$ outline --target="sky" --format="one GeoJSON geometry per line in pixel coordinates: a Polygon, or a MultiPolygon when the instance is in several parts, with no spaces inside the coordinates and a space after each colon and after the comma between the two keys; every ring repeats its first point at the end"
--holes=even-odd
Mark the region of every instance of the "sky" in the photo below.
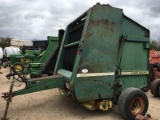
{"type": "Polygon", "coordinates": [[[123,9],[123,13],[127,16],[140,24],[150,30],[151,39],[160,39],[160,0],[124,0],[0,0],[0,37],[10,37],[18,39],[29,40],[46,40],[48,35],[49,36],[58,36],[58,30],[61,29],[65,29],[66,26],[83,13],[88,9],[98,2],[102,4],[109,4],[114,7],[123,9]]]}

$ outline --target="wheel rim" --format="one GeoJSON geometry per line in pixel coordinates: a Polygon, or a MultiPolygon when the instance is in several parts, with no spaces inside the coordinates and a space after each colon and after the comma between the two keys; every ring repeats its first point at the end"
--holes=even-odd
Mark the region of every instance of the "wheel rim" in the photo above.
{"type": "Polygon", "coordinates": [[[140,114],[144,111],[145,105],[145,104],[144,100],[140,97],[136,97],[136,98],[132,100],[130,107],[130,109],[132,113],[132,114],[136,115],[140,114]]]}
{"type": "Polygon", "coordinates": [[[21,72],[23,68],[21,65],[17,65],[15,66],[14,67],[15,71],[17,72],[21,72]]]}

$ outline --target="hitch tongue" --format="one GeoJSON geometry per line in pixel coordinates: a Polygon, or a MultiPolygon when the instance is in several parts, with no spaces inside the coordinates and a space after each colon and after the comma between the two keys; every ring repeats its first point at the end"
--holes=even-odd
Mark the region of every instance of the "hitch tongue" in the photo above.
{"type": "Polygon", "coordinates": [[[7,115],[10,103],[12,100],[12,94],[14,82],[14,80],[12,80],[12,82],[10,86],[9,92],[7,93],[3,93],[3,96],[2,96],[7,102],[6,101],[6,106],[5,110],[4,115],[1,119],[2,120],[9,120],[9,118],[7,118],[7,115]]]}

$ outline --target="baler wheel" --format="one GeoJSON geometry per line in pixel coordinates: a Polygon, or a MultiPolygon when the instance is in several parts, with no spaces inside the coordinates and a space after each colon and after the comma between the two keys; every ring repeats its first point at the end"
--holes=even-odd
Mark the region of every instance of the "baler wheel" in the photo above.
{"type": "Polygon", "coordinates": [[[154,95],[155,97],[159,97],[160,95],[160,91],[159,93],[160,89],[160,79],[155,79],[151,84],[151,86],[150,90],[153,96],[154,95]]]}
{"type": "Polygon", "coordinates": [[[145,93],[142,91],[136,88],[128,88],[124,90],[119,97],[118,102],[118,108],[121,115],[126,119],[131,120],[135,120],[135,118],[138,114],[145,115],[148,109],[148,99],[145,93]]]}

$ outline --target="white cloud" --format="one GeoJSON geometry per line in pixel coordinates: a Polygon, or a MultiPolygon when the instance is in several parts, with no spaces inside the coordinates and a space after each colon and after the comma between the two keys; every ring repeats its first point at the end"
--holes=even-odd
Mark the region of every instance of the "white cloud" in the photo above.
{"type": "Polygon", "coordinates": [[[114,7],[121,8],[122,8],[124,13],[129,17],[149,29],[150,29],[152,38],[157,38],[160,34],[159,35],[160,27],[159,17],[160,9],[159,5],[160,1],[159,0],[155,0],[154,2],[151,0],[137,0],[133,1],[117,0],[116,1],[110,0],[85,0],[87,1],[72,0],[68,1],[64,0],[46,0],[48,1],[40,0],[1,0],[0,3],[0,36],[6,37],[6,36],[19,38],[20,39],[47,39],[48,34],[49,35],[55,35],[57,36],[58,29],[65,29],[66,26],[77,17],[87,10],[90,6],[91,7],[98,2],[102,4],[109,4],[114,7]]]}

